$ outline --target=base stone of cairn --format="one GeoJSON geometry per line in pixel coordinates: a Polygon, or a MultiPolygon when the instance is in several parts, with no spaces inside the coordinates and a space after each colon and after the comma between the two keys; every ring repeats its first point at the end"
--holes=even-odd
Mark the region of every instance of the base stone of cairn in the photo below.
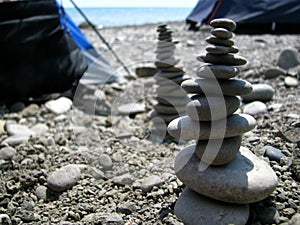
{"type": "Polygon", "coordinates": [[[157,87],[156,92],[157,96],[156,99],[158,103],[154,106],[154,110],[151,114],[151,118],[160,118],[161,121],[158,120],[157,124],[154,124],[154,129],[158,130],[162,130],[162,132],[166,133],[166,126],[173,120],[181,115],[184,115],[186,111],[185,106],[188,100],[186,93],[180,86],[182,82],[189,77],[184,76],[184,72],[181,67],[176,67],[176,64],[180,61],[174,58],[175,52],[175,44],[177,43],[172,41],[172,30],[168,28],[166,24],[162,24],[157,27],[158,36],[158,40],[156,52],[156,60],[155,64],[158,70],[154,77],[156,81],[157,87]]]}
{"type": "Polygon", "coordinates": [[[227,19],[217,19],[210,22],[212,27],[211,35],[206,40],[209,44],[206,48],[206,53],[198,55],[197,60],[206,62],[196,72],[197,78],[184,81],[181,86],[185,91],[191,94],[191,100],[186,106],[187,116],[180,117],[170,122],[168,129],[169,134],[177,139],[197,140],[196,144],[184,148],[176,157],[174,166],[176,175],[187,187],[180,196],[175,206],[175,213],[185,224],[192,225],[208,224],[212,225],[228,224],[243,225],[247,223],[249,212],[248,204],[259,201],[267,197],[274,191],[278,182],[276,174],[268,164],[254,155],[250,150],[241,146],[242,134],[249,131],[255,127],[256,121],[251,115],[234,113],[241,106],[237,96],[252,92],[252,87],[249,82],[233,78],[240,72],[237,67],[246,64],[246,59],[236,54],[239,50],[231,39],[236,25],[234,21],[227,19]]]}

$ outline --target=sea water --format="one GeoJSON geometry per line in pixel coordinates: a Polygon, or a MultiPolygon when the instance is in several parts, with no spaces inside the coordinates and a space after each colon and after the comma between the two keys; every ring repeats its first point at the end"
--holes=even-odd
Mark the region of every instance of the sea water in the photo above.
{"type": "MultiPolygon", "coordinates": [[[[192,8],[138,8],[134,7],[130,8],[118,8],[114,7],[112,8],[80,8],[84,13],[93,24],[98,26],[99,25],[105,27],[115,27],[120,26],[139,25],[153,23],[167,22],[180,21],[184,21],[188,15],[192,10],[192,8]]],[[[85,21],[84,19],[78,12],[75,8],[66,8],[66,11],[77,25],[85,21]]]]}

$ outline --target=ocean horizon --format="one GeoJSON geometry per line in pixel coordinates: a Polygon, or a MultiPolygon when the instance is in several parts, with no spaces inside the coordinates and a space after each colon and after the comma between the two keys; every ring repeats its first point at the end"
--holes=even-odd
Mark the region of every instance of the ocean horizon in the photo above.
{"type": "MultiPolygon", "coordinates": [[[[154,7],[150,8],[136,7],[104,7],[98,8],[81,8],[81,9],[87,17],[93,24],[97,26],[110,27],[127,26],[148,24],[155,23],[171,22],[180,21],[184,21],[188,15],[192,10],[192,8],[174,8],[172,7],[168,8],[154,7]]],[[[78,25],[84,22],[84,19],[75,8],[65,8],[66,11],[70,16],[74,22],[78,25]]]]}

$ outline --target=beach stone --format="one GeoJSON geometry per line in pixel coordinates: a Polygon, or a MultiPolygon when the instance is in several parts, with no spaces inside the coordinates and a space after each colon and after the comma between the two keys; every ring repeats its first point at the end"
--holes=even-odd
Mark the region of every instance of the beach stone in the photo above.
{"type": "Polygon", "coordinates": [[[99,164],[104,168],[102,169],[108,170],[112,168],[113,166],[112,160],[111,159],[109,155],[105,154],[101,154],[99,158],[99,164]]]}
{"type": "Polygon", "coordinates": [[[147,177],[143,179],[142,184],[142,186],[141,187],[144,192],[148,192],[151,191],[154,186],[157,186],[158,187],[163,184],[164,181],[158,176],[157,175],[154,175],[147,177]]]}
{"type": "Polygon", "coordinates": [[[157,67],[167,67],[176,65],[180,60],[173,58],[167,58],[169,59],[159,60],[161,61],[156,61],[155,64],[157,67]]]}
{"type": "Polygon", "coordinates": [[[12,135],[14,136],[11,136],[7,138],[4,139],[1,144],[8,144],[12,146],[15,146],[23,143],[28,141],[30,137],[31,136],[12,135]]]}
{"type": "Polygon", "coordinates": [[[286,73],[286,71],[280,68],[275,68],[277,67],[273,68],[272,68],[265,71],[264,76],[265,79],[271,79],[279,77],[281,75],[285,75],[286,73]]]}
{"type": "Polygon", "coordinates": [[[288,224],[291,225],[299,225],[300,223],[300,214],[299,213],[295,213],[297,214],[294,214],[288,224]]]}
{"type": "Polygon", "coordinates": [[[251,93],[247,94],[241,94],[243,101],[247,102],[251,101],[255,101],[255,100],[264,102],[269,101],[273,98],[275,90],[274,91],[273,87],[267,84],[253,84],[252,87],[253,89],[251,93]]]}
{"type": "Polygon", "coordinates": [[[179,197],[175,205],[174,212],[175,215],[182,220],[185,225],[207,224],[212,225],[221,225],[228,224],[241,225],[245,225],[248,219],[249,215],[249,208],[248,204],[240,205],[242,204],[230,204],[219,201],[206,197],[195,192],[189,188],[185,188],[179,197]]]}
{"type": "Polygon", "coordinates": [[[234,137],[221,139],[217,140],[218,139],[204,140],[198,140],[197,144],[195,145],[190,146],[190,148],[194,148],[195,149],[195,153],[200,160],[208,164],[213,165],[222,165],[230,162],[236,155],[241,145],[242,140],[242,136],[236,136],[234,137]]]}
{"type": "Polygon", "coordinates": [[[156,91],[157,95],[158,96],[162,98],[176,97],[180,97],[185,98],[187,95],[186,91],[184,90],[180,87],[178,87],[178,88],[172,91],[168,92],[160,92],[159,87],[156,91]]]}
{"type": "Polygon", "coordinates": [[[262,102],[258,101],[254,101],[254,102],[249,103],[244,106],[243,109],[243,113],[252,115],[253,116],[266,113],[268,110],[266,104],[262,102]]]}
{"type": "Polygon", "coordinates": [[[175,45],[172,45],[167,47],[161,48],[156,49],[154,53],[160,53],[173,51],[173,53],[176,48],[175,45]]]}
{"type": "Polygon", "coordinates": [[[220,19],[215,19],[210,22],[210,26],[211,26],[215,28],[224,28],[230,31],[234,31],[236,28],[236,23],[232,20],[224,18],[218,18],[220,19]]]}
{"type": "Polygon", "coordinates": [[[275,148],[272,146],[266,145],[268,146],[264,146],[264,150],[265,150],[264,156],[268,157],[269,159],[269,160],[273,161],[280,162],[280,160],[286,157],[282,152],[280,149],[275,148]]]}
{"type": "Polygon", "coordinates": [[[214,28],[210,31],[212,32],[210,33],[218,38],[225,39],[229,39],[233,37],[232,32],[231,32],[226,29],[222,28],[214,28]]]}
{"type": "Polygon", "coordinates": [[[10,110],[11,114],[13,112],[19,112],[23,110],[26,106],[25,105],[23,102],[17,102],[13,104],[10,106],[10,110]]]}
{"type": "Polygon", "coordinates": [[[81,171],[79,166],[73,164],[69,164],[69,165],[64,166],[59,169],[55,170],[54,172],[50,173],[47,179],[47,186],[52,190],[57,192],[61,192],[66,190],[74,186],[79,180],[81,176],[81,171]]]}
{"type": "Polygon", "coordinates": [[[247,132],[253,129],[256,124],[256,120],[252,116],[245,114],[234,114],[226,118],[211,122],[199,122],[193,120],[187,116],[177,118],[171,122],[168,126],[168,131],[170,135],[174,137],[179,139],[192,140],[199,140],[218,139],[237,136],[247,132]]]}
{"type": "Polygon", "coordinates": [[[187,97],[184,98],[180,97],[166,97],[164,98],[157,96],[156,99],[160,104],[170,106],[185,106],[188,102],[190,99],[187,97]]]}
{"type": "Polygon", "coordinates": [[[276,174],[268,164],[254,155],[248,148],[241,147],[235,158],[228,164],[221,166],[209,166],[203,163],[200,164],[200,160],[194,153],[194,149],[188,147],[180,151],[175,160],[174,166],[177,177],[186,185],[198,193],[217,200],[232,203],[243,204],[256,202],[264,199],[270,195],[276,188],[278,181],[276,174]]]}
{"type": "Polygon", "coordinates": [[[55,100],[51,100],[46,102],[45,105],[46,108],[53,113],[58,114],[62,114],[66,113],[71,109],[72,105],[72,101],[68,98],[64,97],[61,97],[55,100]]]}
{"type": "Polygon", "coordinates": [[[242,80],[235,79],[223,80],[208,79],[204,79],[198,78],[200,79],[189,79],[182,82],[181,87],[188,93],[198,94],[213,95],[218,95],[216,96],[225,95],[232,96],[248,94],[252,92],[252,86],[249,82],[242,80]]]}
{"type": "Polygon", "coordinates": [[[118,176],[113,177],[112,181],[116,184],[121,185],[131,185],[135,180],[135,179],[130,173],[126,173],[118,176]]]}
{"type": "Polygon", "coordinates": [[[122,214],[114,213],[109,213],[98,212],[94,213],[91,213],[83,217],[83,219],[79,222],[82,222],[84,224],[95,224],[120,225],[124,225],[125,223],[125,222],[122,217],[122,214]]]}
{"type": "Polygon", "coordinates": [[[211,36],[207,38],[206,37],[206,42],[211,44],[218,45],[229,46],[229,47],[234,45],[234,42],[232,40],[228,39],[220,39],[216,37],[212,36],[211,36]]]}
{"type": "Polygon", "coordinates": [[[15,148],[9,147],[3,147],[5,148],[1,148],[0,151],[0,159],[6,160],[10,160],[15,156],[17,152],[15,148]]]}
{"type": "Polygon", "coordinates": [[[181,87],[179,86],[181,85],[179,85],[175,83],[172,84],[164,85],[159,86],[158,89],[159,87],[159,92],[162,93],[166,93],[171,92],[176,89],[181,87]]]}
{"type": "Polygon", "coordinates": [[[291,168],[296,178],[296,180],[300,181],[300,150],[299,148],[295,148],[293,151],[292,158],[292,166],[291,168]]]}
{"type": "Polygon", "coordinates": [[[201,54],[196,57],[198,61],[214,64],[220,65],[237,66],[245,65],[247,62],[247,60],[241,56],[232,54],[216,55],[208,53],[203,53],[205,54],[201,54]]]}
{"type": "Polygon", "coordinates": [[[166,52],[162,52],[157,54],[156,57],[157,59],[161,60],[165,59],[174,55],[174,51],[168,51],[166,52]]]}
{"type": "Polygon", "coordinates": [[[169,106],[158,104],[157,104],[153,106],[156,112],[160,113],[161,114],[175,114],[185,112],[185,106],[169,106]]]}
{"type": "Polygon", "coordinates": [[[30,137],[31,136],[36,136],[36,133],[30,129],[26,126],[17,124],[10,123],[6,123],[6,130],[9,135],[13,135],[26,136],[30,137]]]}
{"type": "Polygon", "coordinates": [[[135,116],[137,114],[142,113],[146,111],[146,107],[144,103],[127,103],[129,104],[125,104],[118,107],[118,113],[121,115],[131,116],[135,116]]]}
{"type": "Polygon", "coordinates": [[[287,76],[286,78],[285,76],[284,82],[287,87],[297,87],[299,84],[299,80],[295,77],[287,76]]]}
{"type": "Polygon", "coordinates": [[[287,70],[289,69],[297,66],[300,65],[300,60],[298,50],[294,48],[290,48],[282,50],[280,54],[278,59],[277,64],[280,68],[287,70]]]}
{"type": "Polygon", "coordinates": [[[37,136],[39,136],[43,135],[47,133],[49,129],[47,125],[45,124],[39,123],[30,128],[31,130],[35,132],[37,136]]]}
{"type": "Polygon", "coordinates": [[[208,121],[221,119],[226,117],[232,114],[239,108],[240,104],[240,99],[235,96],[203,96],[196,95],[192,96],[191,100],[187,105],[186,110],[188,115],[192,120],[203,121],[208,121]]]}
{"type": "MultiPolygon", "coordinates": [[[[151,116],[150,114],[151,118],[153,118],[158,117],[163,119],[166,123],[168,123],[175,119],[179,117],[178,113],[174,114],[162,114],[155,111],[151,112],[151,116]]],[[[164,123],[162,127],[161,125],[161,130],[162,128],[165,132],[167,129],[165,123],[164,123]]],[[[160,128],[158,127],[156,126],[156,128],[160,128]]]]}
{"type": "Polygon", "coordinates": [[[239,74],[239,70],[235,67],[223,65],[211,65],[207,64],[198,68],[196,72],[197,76],[202,77],[200,78],[205,78],[212,79],[210,78],[223,79],[228,79],[236,76],[239,74]]]}
{"type": "Polygon", "coordinates": [[[220,55],[230,53],[238,53],[239,51],[239,49],[233,46],[230,47],[218,45],[209,45],[207,46],[206,47],[206,51],[211,54],[215,54],[219,55],[220,53],[220,55]]]}
{"type": "Polygon", "coordinates": [[[40,185],[42,186],[38,186],[35,191],[35,195],[40,199],[42,199],[46,201],[48,198],[48,193],[47,195],[48,190],[46,186],[40,185]]]}
{"type": "MultiPolygon", "coordinates": [[[[174,72],[165,72],[159,71],[161,72],[156,73],[154,77],[157,80],[163,79],[163,80],[175,78],[179,76],[182,76],[183,74],[183,72],[182,71],[174,72]]],[[[171,81],[170,83],[172,83],[171,81]]]]}

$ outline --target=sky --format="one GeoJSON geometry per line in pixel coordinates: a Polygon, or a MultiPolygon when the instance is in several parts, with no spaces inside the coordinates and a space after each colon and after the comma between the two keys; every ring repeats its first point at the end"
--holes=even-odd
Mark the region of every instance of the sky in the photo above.
{"type": "MultiPolygon", "coordinates": [[[[186,7],[193,8],[199,0],[145,0],[93,0],[72,0],[80,7],[186,7]]],[[[58,0],[58,2],[63,2],[63,6],[66,7],[72,7],[72,3],[68,0],[58,0]]]]}

